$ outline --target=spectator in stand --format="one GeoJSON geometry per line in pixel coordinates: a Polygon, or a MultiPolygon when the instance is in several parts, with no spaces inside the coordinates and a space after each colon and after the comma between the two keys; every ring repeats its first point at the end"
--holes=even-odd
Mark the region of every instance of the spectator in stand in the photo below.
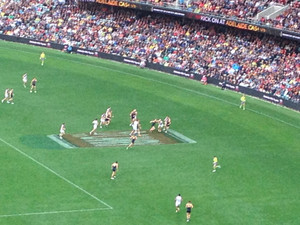
{"type": "Polygon", "coordinates": [[[203,75],[202,79],[201,77],[201,82],[203,85],[207,85],[207,79],[206,75],[203,75]]]}

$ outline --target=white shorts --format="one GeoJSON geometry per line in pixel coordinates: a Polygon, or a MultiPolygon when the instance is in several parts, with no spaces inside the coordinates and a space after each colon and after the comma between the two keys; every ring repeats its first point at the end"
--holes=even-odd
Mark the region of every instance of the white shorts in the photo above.
{"type": "Polygon", "coordinates": [[[176,201],[175,204],[176,207],[179,207],[181,204],[181,202],[176,201]]]}
{"type": "Polygon", "coordinates": [[[101,121],[103,124],[105,122],[105,118],[101,118],[100,122],[101,121]]]}
{"type": "Polygon", "coordinates": [[[97,129],[97,125],[93,125],[93,129],[97,129]]]}
{"type": "Polygon", "coordinates": [[[60,130],[61,135],[62,134],[65,134],[65,130],[60,130]]]}
{"type": "Polygon", "coordinates": [[[27,79],[25,78],[23,78],[23,82],[26,83],[27,83],[27,79]]]}

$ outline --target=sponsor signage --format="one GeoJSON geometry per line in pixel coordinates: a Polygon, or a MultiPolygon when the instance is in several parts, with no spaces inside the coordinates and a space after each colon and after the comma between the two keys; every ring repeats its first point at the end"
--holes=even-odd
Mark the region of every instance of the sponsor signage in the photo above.
{"type": "Polygon", "coordinates": [[[93,56],[98,56],[98,52],[91,51],[83,49],[75,48],[75,52],[79,53],[80,54],[88,55],[93,56]]]}
{"type": "Polygon", "coordinates": [[[283,103],[283,100],[276,97],[267,95],[263,95],[262,98],[265,99],[274,103],[281,104],[283,103]]]}
{"type": "Polygon", "coordinates": [[[108,0],[96,0],[97,3],[108,5],[121,7],[126,8],[140,8],[137,4],[129,2],[124,1],[108,0]]]}
{"type": "Polygon", "coordinates": [[[216,24],[220,24],[225,25],[226,21],[225,19],[220,17],[216,17],[205,15],[193,13],[190,13],[186,14],[187,19],[188,18],[202,21],[216,24]]]}
{"type": "Polygon", "coordinates": [[[234,20],[229,20],[221,17],[206,15],[199,14],[193,13],[189,13],[185,16],[191,19],[194,19],[198,20],[215,24],[227,25],[228,26],[246,30],[260,32],[265,33],[267,32],[266,28],[255,25],[254,25],[250,23],[239,22],[234,20]]]}
{"type": "Polygon", "coordinates": [[[264,33],[267,31],[265,28],[255,25],[241,22],[239,22],[231,20],[227,20],[225,24],[228,26],[235,27],[237,28],[246,30],[259,32],[264,33]]]}
{"type": "Polygon", "coordinates": [[[136,60],[133,59],[123,58],[123,62],[130,64],[136,65],[139,66],[140,64],[140,62],[136,60]]]}
{"type": "Polygon", "coordinates": [[[175,70],[173,70],[172,74],[173,72],[173,74],[189,78],[194,79],[194,74],[183,71],[175,70]]]}
{"type": "Polygon", "coordinates": [[[33,40],[29,40],[29,44],[40,46],[47,47],[51,47],[51,44],[46,42],[37,41],[33,40]]]}
{"type": "MultiPolygon", "coordinates": [[[[237,85],[235,85],[225,82],[225,84],[224,88],[231,89],[229,90],[239,91],[239,86],[237,85]]],[[[223,86],[223,82],[219,81],[218,83],[219,84],[217,85],[222,87],[223,86]]]]}

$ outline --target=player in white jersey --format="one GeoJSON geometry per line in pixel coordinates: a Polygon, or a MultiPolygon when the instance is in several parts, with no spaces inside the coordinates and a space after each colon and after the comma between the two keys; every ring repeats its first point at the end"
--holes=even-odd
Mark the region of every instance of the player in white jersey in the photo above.
{"type": "Polygon", "coordinates": [[[111,120],[112,116],[113,118],[112,111],[111,107],[108,107],[106,111],[105,116],[106,117],[105,120],[105,125],[108,126],[110,124],[111,120]]]}
{"type": "Polygon", "coordinates": [[[92,122],[93,126],[93,129],[90,131],[90,135],[93,135],[97,128],[99,124],[98,120],[96,119],[98,118],[94,119],[92,122]]]}
{"type": "Polygon", "coordinates": [[[100,121],[100,128],[102,128],[102,125],[106,125],[106,115],[104,112],[101,116],[100,121]]]}
{"type": "Polygon", "coordinates": [[[111,118],[112,116],[112,111],[111,107],[108,107],[105,114],[107,115],[105,116],[111,118]]]}
{"type": "Polygon", "coordinates": [[[8,93],[8,97],[9,95],[7,103],[15,104],[14,103],[14,90],[12,89],[10,89],[8,93]]]}
{"type": "Polygon", "coordinates": [[[22,75],[22,79],[24,88],[26,88],[26,85],[28,81],[27,74],[28,73],[26,73],[22,75]]]}
{"type": "Polygon", "coordinates": [[[64,135],[66,130],[65,123],[63,123],[60,128],[60,134],[59,135],[60,139],[63,139],[63,135],[64,135]]]}
{"type": "Polygon", "coordinates": [[[7,88],[6,90],[5,88],[4,97],[2,100],[2,104],[4,101],[8,101],[6,102],[9,103],[8,99],[9,101],[9,89],[7,88]]]}
{"type": "Polygon", "coordinates": [[[132,124],[132,130],[130,134],[130,136],[134,134],[137,134],[138,133],[139,125],[139,120],[137,119],[135,119],[132,124]]]}
{"type": "Polygon", "coordinates": [[[175,203],[176,213],[180,211],[180,206],[182,202],[183,199],[181,195],[179,193],[175,198],[175,203]]]}
{"type": "Polygon", "coordinates": [[[158,132],[161,132],[164,127],[164,124],[162,120],[160,119],[159,118],[158,125],[158,132]]]}

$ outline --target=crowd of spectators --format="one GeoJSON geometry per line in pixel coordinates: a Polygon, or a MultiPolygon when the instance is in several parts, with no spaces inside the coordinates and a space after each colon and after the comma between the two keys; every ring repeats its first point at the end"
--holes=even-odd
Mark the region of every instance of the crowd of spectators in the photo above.
{"type": "Polygon", "coordinates": [[[240,19],[246,19],[254,17],[257,13],[265,9],[272,3],[278,3],[283,5],[287,4],[290,0],[162,0],[164,1],[158,0],[132,0],[130,1],[143,2],[150,4],[168,7],[174,7],[179,6],[186,10],[191,11],[197,13],[201,12],[205,13],[209,13],[233,17],[240,19]]]}
{"type": "Polygon", "coordinates": [[[237,84],[263,92],[270,93],[282,98],[299,102],[300,84],[300,47],[298,43],[267,36],[261,36],[232,28],[220,27],[193,21],[184,21],[171,17],[154,14],[146,14],[126,9],[110,11],[110,8],[102,7],[94,14],[82,10],[75,6],[67,6],[58,1],[34,0],[23,0],[22,2],[12,1],[1,5],[0,32],[3,34],[35,39],[42,41],[57,43],[142,60],[199,74],[227,81],[233,84],[237,84]]]}
{"type": "Polygon", "coordinates": [[[223,15],[231,17],[238,19],[246,19],[253,18],[255,15],[268,7],[270,1],[269,0],[265,1],[257,0],[195,0],[189,5],[187,7],[196,13],[202,12],[207,13],[211,13],[219,15],[223,15]]]}
{"type": "Polygon", "coordinates": [[[292,3],[289,8],[280,15],[275,18],[276,19],[270,20],[272,19],[266,20],[265,18],[261,18],[261,20],[260,20],[263,24],[272,25],[280,29],[286,29],[298,32],[300,32],[300,1],[299,1],[292,3]]]}
{"type": "Polygon", "coordinates": [[[174,8],[178,7],[184,10],[190,11],[196,13],[206,13],[233,18],[233,19],[246,20],[250,20],[254,22],[258,22],[265,25],[270,25],[275,27],[281,29],[285,28],[293,31],[300,32],[300,1],[284,0],[130,0],[137,2],[142,2],[155,5],[162,6],[170,8],[174,8]],[[284,6],[289,5],[288,9],[280,15],[274,19],[267,19],[263,17],[258,21],[255,20],[255,16],[260,12],[266,9],[274,3],[284,6]]]}

